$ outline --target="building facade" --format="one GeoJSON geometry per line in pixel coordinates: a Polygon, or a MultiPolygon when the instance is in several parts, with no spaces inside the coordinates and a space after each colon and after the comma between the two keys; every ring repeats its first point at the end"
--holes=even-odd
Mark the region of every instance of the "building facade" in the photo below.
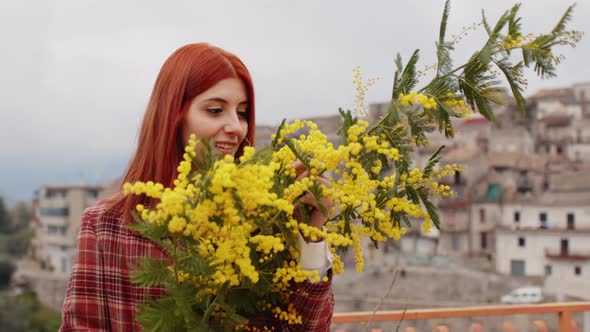
{"type": "Polygon", "coordinates": [[[36,203],[36,213],[37,222],[35,228],[35,239],[32,250],[33,258],[40,262],[43,269],[52,271],[57,274],[69,275],[76,249],[76,242],[82,216],[85,209],[95,203],[103,190],[103,186],[44,186],[37,192],[36,203]]]}

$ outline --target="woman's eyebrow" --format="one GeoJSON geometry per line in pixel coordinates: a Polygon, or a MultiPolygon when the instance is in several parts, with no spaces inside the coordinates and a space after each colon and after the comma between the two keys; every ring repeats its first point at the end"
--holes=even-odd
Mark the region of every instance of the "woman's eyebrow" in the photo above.
{"type": "Polygon", "coordinates": [[[218,97],[211,97],[213,98],[209,98],[205,100],[202,101],[205,102],[209,102],[214,101],[224,103],[228,104],[226,103],[228,103],[225,99],[218,97]]]}
{"type": "MultiPolygon", "coordinates": [[[[218,97],[213,97],[202,101],[205,102],[220,102],[226,104],[230,103],[226,100],[222,98],[218,97]]],[[[248,101],[246,100],[244,101],[239,102],[239,105],[248,104],[248,101]]]]}

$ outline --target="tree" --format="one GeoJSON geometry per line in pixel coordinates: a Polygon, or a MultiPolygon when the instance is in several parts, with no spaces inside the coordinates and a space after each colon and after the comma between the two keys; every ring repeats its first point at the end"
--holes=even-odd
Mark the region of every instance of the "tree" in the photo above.
{"type": "Polygon", "coordinates": [[[15,265],[12,263],[10,259],[4,258],[0,256],[0,289],[4,289],[9,287],[10,282],[12,275],[16,269],[15,265]]]}
{"type": "Polygon", "coordinates": [[[10,230],[11,226],[11,219],[9,214],[5,207],[4,199],[0,195],[0,233],[6,233],[10,230]]]}
{"type": "Polygon", "coordinates": [[[16,231],[27,227],[31,221],[34,215],[33,207],[29,204],[24,202],[18,202],[11,208],[10,212],[12,220],[12,224],[16,231]]]}

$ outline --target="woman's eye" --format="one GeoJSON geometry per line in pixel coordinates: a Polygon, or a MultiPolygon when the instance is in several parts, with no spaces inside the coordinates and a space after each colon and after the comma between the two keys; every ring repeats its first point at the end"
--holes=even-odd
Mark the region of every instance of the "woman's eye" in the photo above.
{"type": "Polygon", "coordinates": [[[210,108],[206,109],[206,111],[213,114],[217,114],[222,112],[222,109],[220,108],[210,108]]]}
{"type": "Polygon", "coordinates": [[[238,111],[237,114],[238,112],[238,116],[240,116],[240,117],[248,119],[248,111],[238,111]]]}

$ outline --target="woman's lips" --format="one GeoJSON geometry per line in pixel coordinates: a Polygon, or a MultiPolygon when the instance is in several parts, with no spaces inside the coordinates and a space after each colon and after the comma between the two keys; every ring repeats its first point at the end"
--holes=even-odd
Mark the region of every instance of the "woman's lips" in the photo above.
{"type": "Polygon", "coordinates": [[[236,145],[237,144],[231,143],[215,143],[215,149],[221,153],[224,154],[232,154],[236,145]]]}

